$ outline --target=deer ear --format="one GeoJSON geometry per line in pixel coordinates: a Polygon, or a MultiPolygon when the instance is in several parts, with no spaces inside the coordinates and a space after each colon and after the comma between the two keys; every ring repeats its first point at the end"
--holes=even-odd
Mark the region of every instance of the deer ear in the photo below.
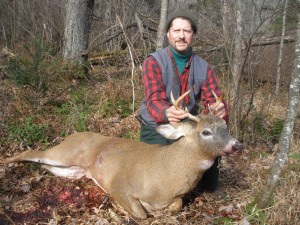
{"type": "Polygon", "coordinates": [[[181,137],[186,136],[186,135],[190,129],[190,127],[186,126],[186,124],[181,123],[180,125],[174,126],[170,124],[166,124],[160,125],[156,127],[156,131],[166,138],[170,139],[175,140],[179,139],[181,137]]]}

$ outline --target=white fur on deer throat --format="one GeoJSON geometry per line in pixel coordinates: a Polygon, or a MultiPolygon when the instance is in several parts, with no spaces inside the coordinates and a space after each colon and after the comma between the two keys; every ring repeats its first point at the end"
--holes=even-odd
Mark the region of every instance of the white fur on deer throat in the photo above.
{"type": "Polygon", "coordinates": [[[215,160],[201,160],[198,165],[199,165],[199,168],[203,170],[207,170],[208,169],[213,165],[214,161],[215,160]]]}

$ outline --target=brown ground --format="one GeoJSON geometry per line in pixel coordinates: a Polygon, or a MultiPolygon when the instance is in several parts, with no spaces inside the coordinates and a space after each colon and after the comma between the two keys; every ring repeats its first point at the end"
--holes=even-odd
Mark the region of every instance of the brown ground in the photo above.
{"type": "MultiPolygon", "coordinates": [[[[197,193],[190,196],[183,209],[178,213],[171,215],[166,212],[158,212],[154,215],[150,215],[148,219],[143,221],[125,215],[115,207],[110,198],[103,193],[93,182],[85,179],[74,181],[58,178],[53,176],[35,164],[29,163],[23,163],[0,166],[0,225],[5,224],[152,224],[240,224],[244,225],[251,224],[300,224],[300,209],[299,204],[300,200],[299,183],[299,118],[295,130],[290,152],[297,156],[289,159],[280,181],[280,185],[276,190],[272,205],[261,213],[252,211],[249,205],[262,188],[277,150],[259,138],[253,144],[246,144],[243,154],[237,158],[223,158],[221,169],[221,188],[226,192],[226,198],[219,200],[206,193],[197,193]],[[265,222],[261,222],[263,213],[265,217],[265,222]]],[[[0,115],[2,119],[14,118],[22,123],[24,117],[37,113],[41,106],[31,106],[23,100],[25,95],[35,95],[29,88],[16,87],[7,80],[1,81],[0,95],[1,111],[0,115]]],[[[126,118],[115,115],[105,118],[98,113],[94,113],[91,117],[89,129],[108,135],[121,136],[125,133],[130,133],[132,138],[137,138],[139,125],[133,115],[126,118]]],[[[50,113],[52,105],[48,107],[49,113],[40,117],[41,123],[50,124],[53,129],[47,144],[43,143],[34,143],[33,148],[42,149],[57,144],[60,140],[61,132],[71,133],[74,128],[65,125],[54,115],[50,113]]],[[[1,122],[0,133],[5,139],[0,146],[0,157],[7,157],[22,151],[26,148],[20,139],[13,140],[8,137],[7,127],[1,122]]],[[[116,82],[112,84],[92,83],[88,94],[99,96],[99,104],[106,98],[101,93],[105,92],[111,94],[111,90],[124,96],[127,83],[116,82]]],[[[275,118],[284,118],[287,95],[282,95],[279,99],[275,99],[267,115],[269,121],[275,118]]],[[[265,104],[268,94],[262,89],[255,100],[255,107],[259,109],[265,104]]],[[[47,95],[43,100],[47,99],[47,95]]]]}

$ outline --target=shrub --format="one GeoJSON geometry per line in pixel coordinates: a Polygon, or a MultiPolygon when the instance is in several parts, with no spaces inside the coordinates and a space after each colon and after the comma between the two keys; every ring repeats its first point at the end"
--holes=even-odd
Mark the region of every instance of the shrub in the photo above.
{"type": "Polygon", "coordinates": [[[34,123],[34,117],[26,117],[23,123],[16,123],[9,126],[8,129],[11,138],[20,140],[27,146],[32,146],[35,142],[40,141],[46,142],[47,140],[47,131],[49,130],[47,126],[34,123]]]}

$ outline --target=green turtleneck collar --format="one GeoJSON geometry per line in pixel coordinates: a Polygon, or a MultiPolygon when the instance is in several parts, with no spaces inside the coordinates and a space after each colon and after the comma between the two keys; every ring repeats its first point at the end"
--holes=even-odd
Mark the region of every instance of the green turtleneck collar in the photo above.
{"type": "Polygon", "coordinates": [[[171,51],[177,66],[179,73],[182,74],[185,67],[189,60],[191,55],[192,55],[192,48],[190,48],[190,50],[188,54],[180,54],[170,46],[170,49],[171,51]]]}

